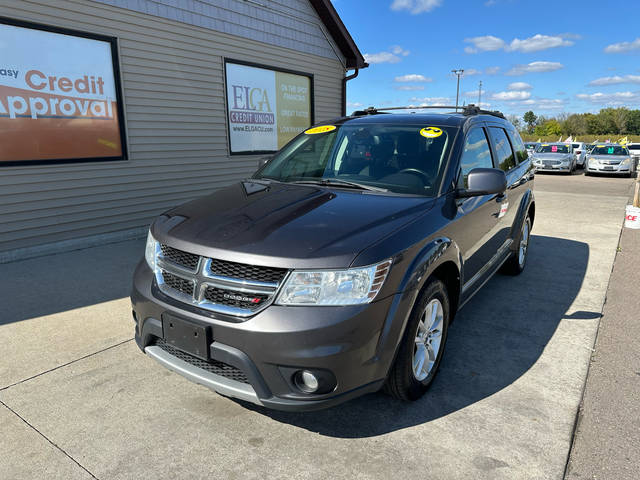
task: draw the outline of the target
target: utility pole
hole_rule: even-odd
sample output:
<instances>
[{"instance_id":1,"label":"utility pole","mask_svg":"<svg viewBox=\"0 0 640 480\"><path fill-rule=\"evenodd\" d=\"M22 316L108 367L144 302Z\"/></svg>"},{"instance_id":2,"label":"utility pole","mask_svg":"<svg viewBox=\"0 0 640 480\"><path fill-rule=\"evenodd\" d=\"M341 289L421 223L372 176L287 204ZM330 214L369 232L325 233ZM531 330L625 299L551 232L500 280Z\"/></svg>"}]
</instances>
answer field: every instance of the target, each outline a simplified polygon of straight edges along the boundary
<instances>
[{"instance_id":1,"label":"utility pole","mask_svg":"<svg viewBox=\"0 0 640 480\"><path fill-rule=\"evenodd\" d=\"M481 103L482 85L482 81L479 81L478 101L478 107L481 108Z\"/></svg>"},{"instance_id":2,"label":"utility pole","mask_svg":"<svg viewBox=\"0 0 640 480\"><path fill-rule=\"evenodd\" d=\"M458 108L459 98L459 92L460 78L462 75L464 71L463 69L455 69L451 71L457 76L457 84L456 103L456 112Z\"/></svg>"}]
</instances>

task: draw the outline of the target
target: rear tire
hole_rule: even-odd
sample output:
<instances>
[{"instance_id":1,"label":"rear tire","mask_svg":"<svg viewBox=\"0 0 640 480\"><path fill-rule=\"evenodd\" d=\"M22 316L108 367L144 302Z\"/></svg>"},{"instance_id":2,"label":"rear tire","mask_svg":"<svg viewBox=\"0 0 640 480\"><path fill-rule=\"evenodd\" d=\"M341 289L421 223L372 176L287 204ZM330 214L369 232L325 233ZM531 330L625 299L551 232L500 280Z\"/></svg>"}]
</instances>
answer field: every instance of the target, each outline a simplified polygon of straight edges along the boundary
<instances>
[{"instance_id":1,"label":"rear tire","mask_svg":"<svg viewBox=\"0 0 640 480\"><path fill-rule=\"evenodd\" d=\"M394 363L389 372L384 388L385 392L401 400L408 401L414 401L423 396L432 383L438 371L446 343L450 314L449 298L445 285L439 280L433 278L423 289L415 303L409 319Z\"/></svg>"},{"instance_id":2,"label":"rear tire","mask_svg":"<svg viewBox=\"0 0 640 480\"><path fill-rule=\"evenodd\" d=\"M516 251L512 253L501 269L502 273L510 275L518 275L524 271L528 255L531 226L531 221L528 213L527 212L520 234L516 240L518 247Z\"/></svg>"}]
</instances>

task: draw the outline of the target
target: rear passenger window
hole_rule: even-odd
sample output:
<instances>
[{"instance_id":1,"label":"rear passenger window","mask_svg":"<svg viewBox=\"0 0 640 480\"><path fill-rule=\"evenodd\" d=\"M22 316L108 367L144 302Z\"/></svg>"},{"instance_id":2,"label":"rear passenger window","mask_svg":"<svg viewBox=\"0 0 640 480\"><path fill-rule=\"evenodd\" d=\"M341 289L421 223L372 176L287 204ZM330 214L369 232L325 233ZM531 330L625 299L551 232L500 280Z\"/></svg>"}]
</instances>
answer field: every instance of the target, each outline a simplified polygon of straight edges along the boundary
<instances>
[{"instance_id":1,"label":"rear passenger window","mask_svg":"<svg viewBox=\"0 0 640 480\"><path fill-rule=\"evenodd\" d=\"M482 128L475 128L470 131L467 136L465 141L463 153L461 157L461 173L458 180L458 188L467 188L467 178L470 171L475 168L493 168L492 159L490 150L484 129Z\"/></svg>"},{"instance_id":2,"label":"rear passenger window","mask_svg":"<svg viewBox=\"0 0 640 480\"><path fill-rule=\"evenodd\" d=\"M518 163L522 163L528 159L528 154L525 146L519 134L515 131L509 131L509 137L511 141L512 146L515 151L516 157Z\"/></svg>"},{"instance_id":3,"label":"rear passenger window","mask_svg":"<svg viewBox=\"0 0 640 480\"><path fill-rule=\"evenodd\" d=\"M497 127L490 127L489 130L495 149L495 153L497 154L497 159L498 167L504 171L507 171L516 166L515 157L505 131L501 128Z\"/></svg>"}]
</instances>

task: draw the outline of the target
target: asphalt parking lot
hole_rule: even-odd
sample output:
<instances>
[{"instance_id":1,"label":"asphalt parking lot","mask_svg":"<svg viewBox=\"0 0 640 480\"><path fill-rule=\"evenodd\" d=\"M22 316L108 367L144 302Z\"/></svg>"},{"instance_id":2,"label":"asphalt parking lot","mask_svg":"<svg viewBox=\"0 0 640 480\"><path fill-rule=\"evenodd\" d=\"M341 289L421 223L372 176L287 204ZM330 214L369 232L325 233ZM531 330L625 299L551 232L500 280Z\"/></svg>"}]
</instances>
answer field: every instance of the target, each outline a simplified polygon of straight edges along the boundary
<instances>
[{"instance_id":1,"label":"asphalt parking lot","mask_svg":"<svg viewBox=\"0 0 640 480\"><path fill-rule=\"evenodd\" d=\"M326 411L307 413L274 412L222 397L169 372L141 353L135 346L128 293L133 267L143 252L144 241L132 241L0 265L2 315L0 321L0 479L47 478L221 478L225 479L300 478L372 479L417 476L439 479L558 479L563 478L575 423L632 181L624 178L585 177L580 173L572 176L544 175L536 176L536 214L527 269L520 277L495 276L463 309L452 326L441 371L428 395L414 404L401 403L382 394L372 394Z\"/></svg>"}]
</instances>

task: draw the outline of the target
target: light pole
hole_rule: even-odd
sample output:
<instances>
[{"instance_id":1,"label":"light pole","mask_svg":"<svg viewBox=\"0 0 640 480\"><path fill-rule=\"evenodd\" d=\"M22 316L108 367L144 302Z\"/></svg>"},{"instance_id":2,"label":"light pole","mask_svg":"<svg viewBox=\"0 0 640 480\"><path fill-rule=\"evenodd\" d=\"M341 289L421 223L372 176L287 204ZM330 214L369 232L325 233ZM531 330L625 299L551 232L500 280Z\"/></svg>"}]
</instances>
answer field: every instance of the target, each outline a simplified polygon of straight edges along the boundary
<instances>
[{"instance_id":1,"label":"light pole","mask_svg":"<svg viewBox=\"0 0 640 480\"><path fill-rule=\"evenodd\" d=\"M480 109L481 105L481 101L482 87L482 81L479 81L478 101L478 106Z\"/></svg>"},{"instance_id":2,"label":"light pole","mask_svg":"<svg viewBox=\"0 0 640 480\"><path fill-rule=\"evenodd\" d=\"M459 90L460 78L462 75L464 71L463 69L455 69L451 71L457 76L457 84L456 103L456 112L458 108L459 98Z\"/></svg>"}]
</instances>

